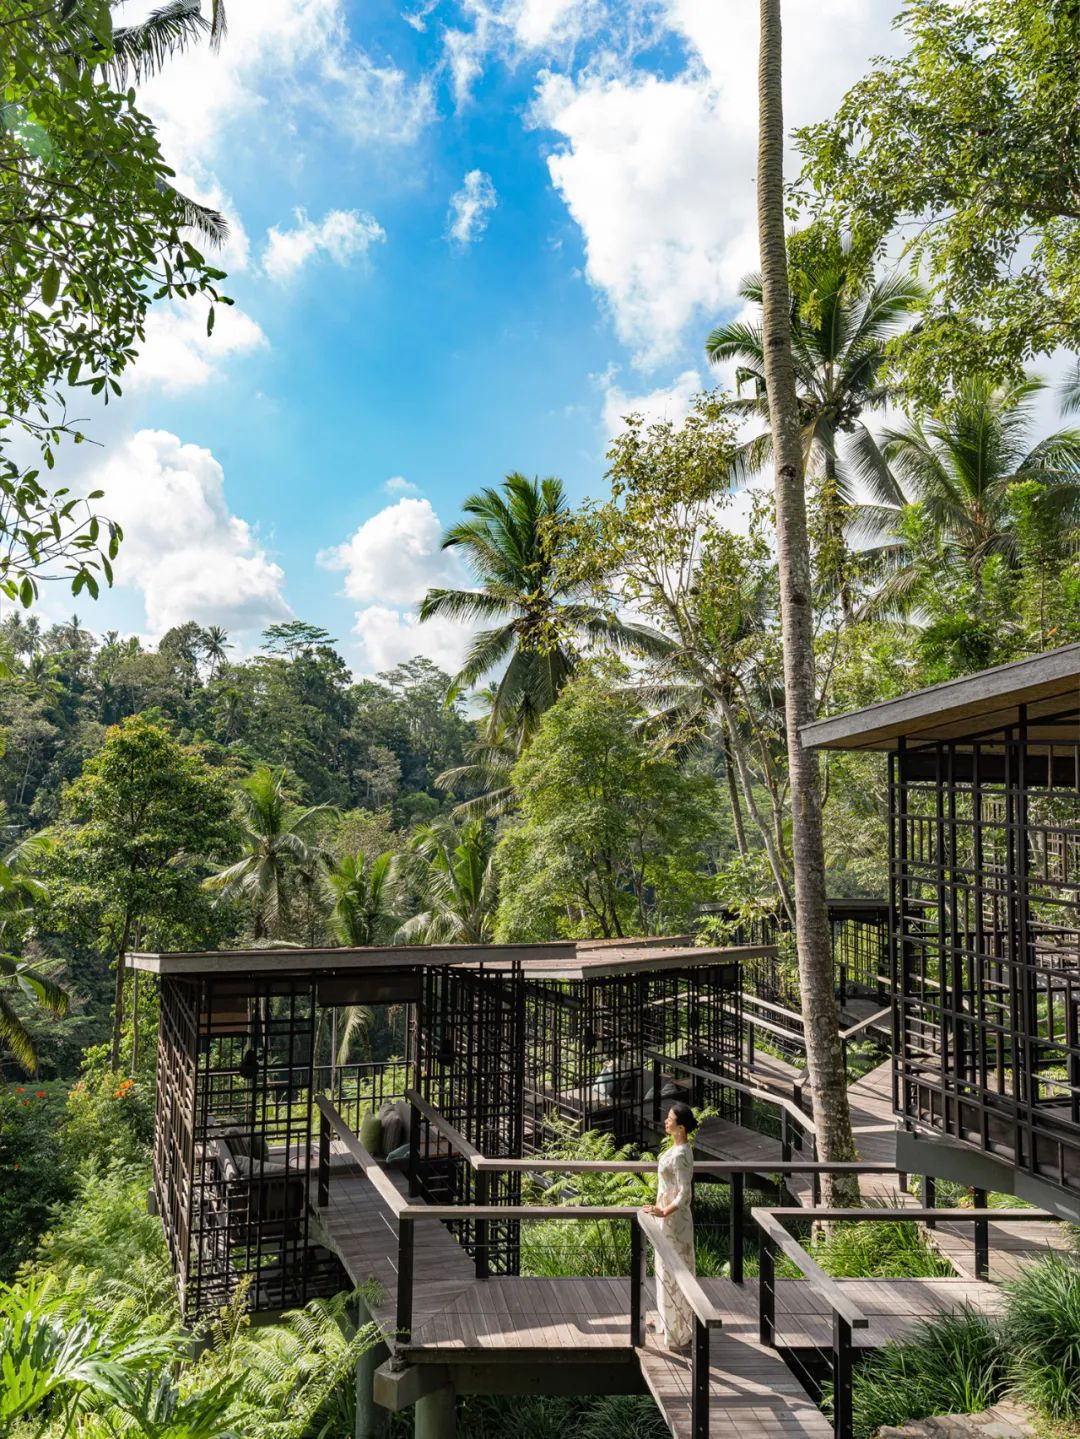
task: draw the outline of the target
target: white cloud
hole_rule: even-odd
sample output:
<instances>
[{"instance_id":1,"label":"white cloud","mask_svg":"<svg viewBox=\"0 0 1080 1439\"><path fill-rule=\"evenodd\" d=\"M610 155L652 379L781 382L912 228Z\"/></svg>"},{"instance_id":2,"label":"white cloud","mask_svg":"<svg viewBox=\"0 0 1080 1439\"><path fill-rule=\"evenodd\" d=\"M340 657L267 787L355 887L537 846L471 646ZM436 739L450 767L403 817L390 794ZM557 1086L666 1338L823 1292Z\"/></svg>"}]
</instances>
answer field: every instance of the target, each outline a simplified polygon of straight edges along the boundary
<instances>
[{"instance_id":1,"label":"white cloud","mask_svg":"<svg viewBox=\"0 0 1080 1439\"><path fill-rule=\"evenodd\" d=\"M462 188L452 195L447 220L447 234L454 243L464 247L477 240L486 228L490 213L497 205L496 191L490 176L478 169L473 169L465 174Z\"/></svg>"},{"instance_id":2,"label":"white cloud","mask_svg":"<svg viewBox=\"0 0 1080 1439\"><path fill-rule=\"evenodd\" d=\"M100 509L122 525L125 537L116 564L116 583L139 590L143 599L147 632L157 636L170 626L191 619L241 631L257 629L291 614L282 592L285 578L282 568L270 558L251 526L228 509L222 466L207 448L183 443L177 435L161 430L139 430L88 476L87 485L106 491Z\"/></svg>"},{"instance_id":3,"label":"white cloud","mask_svg":"<svg viewBox=\"0 0 1080 1439\"><path fill-rule=\"evenodd\" d=\"M485 47L476 31L470 32L450 28L444 31L443 39L451 81L451 86L456 108L460 111L471 100L472 87L483 71L482 56Z\"/></svg>"},{"instance_id":4,"label":"white cloud","mask_svg":"<svg viewBox=\"0 0 1080 1439\"><path fill-rule=\"evenodd\" d=\"M473 631L467 626L451 619L437 618L421 623L414 611L403 611L387 606L374 604L357 611L353 631L358 640L357 668L364 674L377 674L417 656L424 656L451 675L458 671L464 659Z\"/></svg>"},{"instance_id":5,"label":"white cloud","mask_svg":"<svg viewBox=\"0 0 1080 1439\"><path fill-rule=\"evenodd\" d=\"M655 366L677 350L693 324L703 326L731 304L739 277L757 264L755 197L757 7L704 0L669 0L666 22L692 53L683 73L663 78L613 63L570 75L545 72L540 76L531 112L533 123L554 130L562 142L548 161L551 178L584 236L587 278L607 302L618 337L633 349L642 366ZM875 0L796 0L785 9L785 45L794 62L786 66L786 128L827 115L873 53L891 48L892 7Z\"/></svg>"},{"instance_id":6,"label":"white cloud","mask_svg":"<svg viewBox=\"0 0 1080 1439\"><path fill-rule=\"evenodd\" d=\"M290 230L270 227L263 259L263 269L271 280L279 281L291 278L317 253L322 252L339 265L346 265L352 258L365 255L374 243L385 241L385 231L371 215L353 210L331 210L318 222L311 221L302 208L295 211L296 226Z\"/></svg>"},{"instance_id":7,"label":"white cloud","mask_svg":"<svg viewBox=\"0 0 1080 1439\"><path fill-rule=\"evenodd\" d=\"M155 387L173 394L202 386L217 375L222 362L232 355L248 353L266 347L268 343L265 334L253 318L235 306L216 306L213 334L207 334L207 306L200 302L191 300L172 303L161 302L151 309L146 324L146 337L125 388L133 393Z\"/></svg>"},{"instance_id":8,"label":"white cloud","mask_svg":"<svg viewBox=\"0 0 1080 1439\"><path fill-rule=\"evenodd\" d=\"M428 499L403 497L361 524L347 542L319 553L318 562L327 568L345 571L344 594L359 602L353 630L359 642L355 665L362 673L374 673L421 653L452 673L459 667L475 629L463 623L442 618L420 623L416 608L430 586L463 587L469 583L455 554L439 549L443 526Z\"/></svg>"},{"instance_id":9,"label":"white cloud","mask_svg":"<svg viewBox=\"0 0 1080 1439\"><path fill-rule=\"evenodd\" d=\"M434 115L432 87L426 76L414 82L394 64L380 65L350 39L346 0L247 0L230 8L228 37L216 53L201 44L170 60L160 73L140 87L140 100L159 126L164 153L174 168L207 177L232 126L242 121L266 128L269 140L286 150L295 142L294 115L307 111L359 143L373 139L410 144ZM142 0L124 16L130 21L152 6L150 0Z\"/></svg>"},{"instance_id":10,"label":"white cloud","mask_svg":"<svg viewBox=\"0 0 1080 1439\"><path fill-rule=\"evenodd\" d=\"M459 570L452 556L439 550L443 527L429 500L405 496L361 524L347 542L319 553L318 562L328 569L345 570L344 593L351 599L409 605L420 599L429 586L456 582Z\"/></svg>"},{"instance_id":11,"label":"white cloud","mask_svg":"<svg viewBox=\"0 0 1080 1439\"><path fill-rule=\"evenodd\" d=\"M415 495L420 493L419 487L402 476L393 476L386 481L382 488L387 494L396 495Z\"/></svg>"},{"instance_id":12,"label":"white cloud","mask_svg":"<svg viewBox=\"0 0 1080 1439\"><path fill-rule=\"evenodd\" d=\"M659 388L644 394L630 395L614 382L614 376L610 373L599 377L604 396L603 409L603 422L606 436L612 437L623 429L625 417L632 413L642 414L647 423L669 420L678 425L689 413L693 397L707 387L698 371L689 368L680 374L670 386Z\"/></svg>"}]
</instances>

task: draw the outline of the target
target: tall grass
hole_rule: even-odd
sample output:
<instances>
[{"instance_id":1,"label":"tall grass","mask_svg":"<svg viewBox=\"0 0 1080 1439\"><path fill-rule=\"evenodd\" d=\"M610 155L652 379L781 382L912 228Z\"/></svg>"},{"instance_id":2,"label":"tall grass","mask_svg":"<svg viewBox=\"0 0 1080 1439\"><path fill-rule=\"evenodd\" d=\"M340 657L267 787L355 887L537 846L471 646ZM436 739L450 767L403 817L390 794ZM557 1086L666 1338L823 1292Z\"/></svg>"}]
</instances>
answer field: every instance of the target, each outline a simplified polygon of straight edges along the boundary
<instances>
[{"instance_id":1,"label":"tall grass","mask_svg":"<svg viewBox=\"0 0 1080 1439\"><path fill-rule=\"evenodd\" d=\"M995 1403L1006 1389L1006 1369L997 1332L987 1318L968 1308L921 1323L914 1337L902 1343L891 1343L869 1355L853 1376L853 1397L855 1439L867 1439L883 1425L900 1425L934 1415L981 1412Z\"/></svg>"},{"instance_id":2,"label":"tall grass","mask_svg":"<svg viewBox=\"0 0 1080 1439\"><path fill-rule=\"evenodd\" d=\"M918 1278L947 1277L954 1274L952 1267L936 1250L914 1222L897 1220L867 1221L836 1224L812 1249L813 1255L824 1271L834 1278Z\"/></svg>"},{"instance_id":3,"label":"tall grass","mask_svg":"<svg viewBox=\"0 0 1080 1439\"><path fill-rule=\"evenodd\" d=\"M1053 1419L1074 1419L1080 1415L1080 1265L1072 1258L1051 1254L1025 1267L1020 1276L1006 1287L1007 1297L1003 1330L1006 1347L1013 1359L1016 1392L1037 1410Z\"/></svg>"}]
</instances>

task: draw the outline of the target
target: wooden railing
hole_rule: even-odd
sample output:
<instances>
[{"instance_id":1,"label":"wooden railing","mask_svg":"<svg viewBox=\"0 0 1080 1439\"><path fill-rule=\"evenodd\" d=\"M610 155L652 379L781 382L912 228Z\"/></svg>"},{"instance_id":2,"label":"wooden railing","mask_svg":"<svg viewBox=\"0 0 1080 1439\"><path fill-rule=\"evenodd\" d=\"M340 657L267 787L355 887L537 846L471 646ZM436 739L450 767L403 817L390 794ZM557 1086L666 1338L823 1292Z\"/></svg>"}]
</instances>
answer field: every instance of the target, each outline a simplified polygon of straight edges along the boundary
<instances>
[{"instance_id":1,"label":"wooden railing","mask_svg":"<svg viewBox=\"0 0 1080 1439\"><path fill-rule=\"evenodd\" d=\"M826 1302L832 1323L830 1358L833 1386L833 1420L836 1439L853 1439L852 1387L853 1361L853 1330L868 1328L869 1320L836 1281L824 1273L800 1242L785 1227L785 1220L816 1224L839 1222L912 1222L930 1225L943 1220L973 1223L986 1257L978 1277L985 1277L988 1270L989 1222L1052 1221L1057 1217L1045 1210L901 1208L840 1209L824 1208L754 1208L751 1213L760 1230L759 1307L759 1335L762 1343L776 1348L776 1256L781 1252L794 1263L813 1292Z\"/></svg>"}]
</instances>

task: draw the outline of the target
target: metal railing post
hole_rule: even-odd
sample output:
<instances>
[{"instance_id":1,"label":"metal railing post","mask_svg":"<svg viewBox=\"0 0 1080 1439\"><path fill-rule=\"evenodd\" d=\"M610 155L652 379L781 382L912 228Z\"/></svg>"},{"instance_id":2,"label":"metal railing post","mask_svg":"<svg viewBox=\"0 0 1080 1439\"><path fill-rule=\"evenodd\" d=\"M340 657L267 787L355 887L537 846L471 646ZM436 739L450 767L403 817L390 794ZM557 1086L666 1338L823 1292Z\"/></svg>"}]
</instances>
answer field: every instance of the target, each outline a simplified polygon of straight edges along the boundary
<instances>
[{"instance_id":1,"label":"metal railing post","mask_svg":"<svg viewBox=\"0 0 1080 1439\"><path fill-rule=\"evenodd\" d=\"M318 1169L318 1207L322 1208L328 1206L329 1192L329 1182L331 1135L331 1125L325 1115L321 1115L320 1126Z\"/></svg>"},{"instance_id":2,"label":"metal railing post","mask_svg":"<svg viewBox=\"0 0 1080 1439\"><path fill-rule=\"evenodd\" d=\"M848 982L847 967L845 962L841 962L839 969L839 1000L841 1005L845 1004L847 999Z\"/></svg>"},{"instance_id":3,"label":"metal railing post","mask_svg":"<svg viewBox=\"0 0 1080 1439\"><path fill-rule=\"evenodd\" d=\"M852 1439L853 1427L852 1384L852 1348L850 1323L834 1311L833 1316L833 1381L834 1433L837 1439Z\"/></svg>"},{"instance_id":4,"label":"metal railing post","mask_svg":"<svg viewBox=\"0 0 1080 1439\"><path fill-rule=\"evenodd\" d=\"M785 1108L781 1108L780 1115L782 1163L791 1163L792 1153L788 1112Z\"/></svg>"},{"instance_id":5,"label":"metal railing post","mask_svg":"<svg viewBox=\"0 0 1080 1439\"><path fill-rule=\"evenodd\" d=\"M730 1181L729 1243L730 1274L733 1282L742 1285L744 1278L744 1235L743 1230L745 1177L741 1174L731 1174Z\"/></svg>"},{"instance_id":6,"label":"metal railing post","mask_svg":"<svg viewBox=\"0 0 1080 1439\"><path fill-rule=\"evenodd\" d=\"M661 1100L662 1078L661 1066L659 1060L653 1060L652 1068L653 1114L654 1125L659 1128L661 1124Z\"/></svg>"},{"instance_id":7,"label":"metal railing post","mask_svg":"<svg viewBox=\"0 0 1080 1439\"><path fill-rule=\"evenodd\" d=\"M746 1063L752 1066L755 1058L755 1026L752 1020L747 1023L746 1030L747 1034L746 1047Z\"/></svg>"},{"instance_id":8,"label":"metal railing post","mask_svg":"<svg viewBox=\"0 0 1080 1439\"><path fill-rule=\"evenodd\" d=\"M709 1439L710 1344L708 1327L695 1314L692 1359L692 1393L691 1426L693 1439Z\"/></svg>"},{"instance_id":9,"label":"metal railing post","mask_svg":"<svg viewBox=\"0 0 1080 1439\"><path fill-rule=\"evenodd\" d=\"M646 1255L642 1230L636 1215L631 1218L630 1312L631 1344L636 1348L644 1347L646 1330L645 1301Z\"/></svg>"},{"instance_id":10,"label":"metal railing post","mask_svg":"<svg viewBox=\"0 0 1080 1439\"><path fill-rule=\"evenodd\" d=\"M475 1271L478 1279L487 1279L490 1275L489 1234L489 1220L478 1218L475 1223L474 1239L475 1255ZM477 1172L475 1185L477 1206L481 1206L489 1204L489 1174L485 1171L481 1170Z\"/></svg>"},{"instance_id":11,"label":"metal railing post","mask_svg":"<svg viewBox=\"0 0 1080 1439\"><path fill-rule=\"evenodd\" d=\"M399 1217L398 1252L398 1281L396 1326L399 1342L409 1343L412 1334L415 1233L415 1224L403 1215Z\"/></svg>"},{"instance_id":12,"label":"metal railing post","mask_svg":"<svg viewBox=\"0 0 1080 1439\"><path fill-rule=\"evenodd\" d=\"M759 1262L759 1337L761 1343L770 1347L775 1347L775 1268L776 1246L775 1241L767 1234L762 1233Z\"/></svg>"},{"instance_id":13,"label":"metal railing post","mask_svg":"<svg viewBox=\"0 0 1080 1439\"><path fill-rule=\"evenodd\" d=\"M419 1172L421 1116L415 1104L410 1104L410 1111L409 1152L408 1171L408 1191L410 1199L417 1197L421 1191Z\"/></svg>"},{"instance_id":14,"label":"metal railing post","mask_svg":"<svg viewBox=\"0 0 1080 1439\"><path fill-rule=\"evenodd\" d=\"M988 1220L978 1218L974 1223L974 1259L976 1280L985 1280L989 1279L989 1237ZM984 1210L987 1206L987 1190L975 1188L973 1192L974 1208Z\"/></svg>"},{"instance_id":15,"label":"metal railing post","mask_svg":"<svg viewBox=\"0 0 1080 1439\"><path fill-rule=\"evenodd\" d=\"M936 1179L929 1175L923 1175L923 1191L922 1198L924 1207L928 1209L937 1208L936 1197ZM934 1229L936 1225L936 1220L927 1220L926 1229Z\"/></svg>"}]
</instances>

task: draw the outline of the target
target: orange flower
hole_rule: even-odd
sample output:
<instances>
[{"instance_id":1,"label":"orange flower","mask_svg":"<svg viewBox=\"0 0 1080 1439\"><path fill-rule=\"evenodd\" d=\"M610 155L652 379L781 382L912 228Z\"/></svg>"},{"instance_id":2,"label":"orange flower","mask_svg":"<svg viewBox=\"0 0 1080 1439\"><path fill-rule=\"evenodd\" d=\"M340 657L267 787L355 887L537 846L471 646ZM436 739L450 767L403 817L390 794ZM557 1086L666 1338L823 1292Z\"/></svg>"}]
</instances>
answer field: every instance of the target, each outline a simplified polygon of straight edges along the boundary
<instances>
[{"instance_id":1,"label":"orange flower","mask_svg":"<svg viewBox=\"0 0 1080 1439\"><path fill-rule=\"evenodd\" d=\"M36 1091L36 1098L43 1098L47 1097L47 1091L41 1090Z\"/></svg>"},{"instance_id":2,"label":"orange flower","mask_svg":"<svg viewBox=\"0 0 1080 1439\"><path fill-rule=\"evenodd\" d=\"M25 1093L24 1087L16 1087L15 1092L19 1094Z\"/></svg>"}]
</instances>

